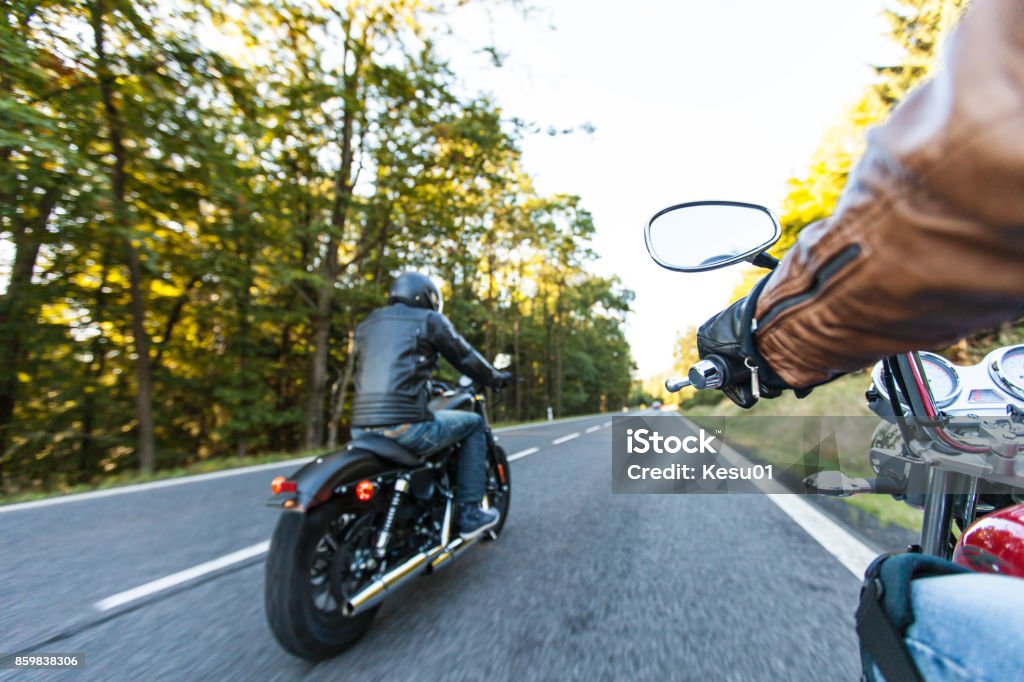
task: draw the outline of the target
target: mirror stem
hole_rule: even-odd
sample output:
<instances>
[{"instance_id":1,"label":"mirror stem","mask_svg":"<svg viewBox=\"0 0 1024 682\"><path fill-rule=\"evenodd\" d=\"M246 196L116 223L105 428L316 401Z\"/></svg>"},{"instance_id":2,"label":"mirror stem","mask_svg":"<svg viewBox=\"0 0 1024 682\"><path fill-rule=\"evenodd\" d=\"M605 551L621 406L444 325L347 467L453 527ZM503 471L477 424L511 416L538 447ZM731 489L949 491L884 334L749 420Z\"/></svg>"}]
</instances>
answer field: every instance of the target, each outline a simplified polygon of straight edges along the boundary
<instances>
[{"instance_id":1,"label":"mirror stem","mask_svg":"<svg viewBox=\"0 0 1024 682\"><path fill-rule=\"evenodd\" d=\"M764 252L760 252L749 261L755 266L770 270L774 270L779 265L780 260Z\"/></svg>"}]
</instances>

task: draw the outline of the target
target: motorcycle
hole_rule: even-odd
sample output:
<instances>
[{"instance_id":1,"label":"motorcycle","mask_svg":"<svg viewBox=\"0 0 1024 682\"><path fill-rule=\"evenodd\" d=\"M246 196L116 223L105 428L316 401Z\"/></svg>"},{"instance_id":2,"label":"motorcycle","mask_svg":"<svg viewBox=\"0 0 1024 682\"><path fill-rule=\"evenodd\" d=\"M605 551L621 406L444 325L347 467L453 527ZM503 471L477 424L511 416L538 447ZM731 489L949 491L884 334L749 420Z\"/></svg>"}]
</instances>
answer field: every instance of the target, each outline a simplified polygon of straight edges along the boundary
<instances>
[{"instance_id":1,"label":"motorcycle","mask_svg":"<svg viewBox=\"0 0 1024 682\"><path fill-rule=\"evenodd\" d=\"M272 537L265 568L265 610L271 630L282 647L295 656L315 661L335 656L356 642L369 628L383 600L415 577L431 573L445 566L479 541L497 540L506 522L511 496L510 468L505 451L496 443L487 419L483 387L463 375L455 386L433 381L431 410L473 410L485 420L487 448L487 481L483 506L500 511L500 522L483 534L465 540L455 532L454 488L456 444L422 458L380 435L364 435L349 442L342 450L319 456L288 477L279 476L271 483L272 495L267 504L283 511ZM511 358L503 353L494 363L499 370L508 366Z\"/></svg>"},{"instance_id":2,"label":"motorcycle","mask_svg":"<svg viewBox=\"0 0 1024 682\"><path fill-rule=\"evenodd\" d=\"M913 550L954 561L974 570L1024 576L1024 506L1024 462L1024 344L996 349L975 366L957 366L938 354L914 351L891 356L876 364L866 396L869 408L884 421L876 429L868 456L876 478L852 478L839 471L822 471L804 480L809 492L837 496L872 493L888 494L924 511L919 545ZM702 272L745 262L771 270L780 262L766 252L782 235L777 219L767 208L754 204L725 201L702 201L671 206L655 214L645 226L645 241L650 256L662 267L679 272ZM686 378L666 380L666 389L673 393L689 385L701 391L731 386L730 366L714 354L692 365ZM752 394L759 395L758 374L754 366L750 376Z\"/></svg>"}]
</instances>

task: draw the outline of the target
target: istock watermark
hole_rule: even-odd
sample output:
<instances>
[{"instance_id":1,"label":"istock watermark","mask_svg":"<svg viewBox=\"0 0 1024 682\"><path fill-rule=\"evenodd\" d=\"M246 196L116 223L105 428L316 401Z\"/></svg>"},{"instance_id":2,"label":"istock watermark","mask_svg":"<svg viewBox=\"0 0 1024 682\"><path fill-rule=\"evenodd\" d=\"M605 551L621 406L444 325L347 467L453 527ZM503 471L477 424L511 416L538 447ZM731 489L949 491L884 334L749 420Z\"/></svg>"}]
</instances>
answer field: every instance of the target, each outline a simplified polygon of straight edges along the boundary
<instances>
[{"instance_id":1,"label":"istock watermark","mask_svg":"<svg viewBox=\"0 0 1024 682\"><path fill-rule=\"evenodd\" d=\"M713 446L714 436L707 433L704 429L700 429L698 435L680 436L671 435L666 437L657 432L646 428L634 429L630 428L626 430L627 440L627 452L631 454L642 454L650 452L658 454L675 454L682 452L691 454L704 453L718 454Z\"/></svg>"},{"instance_id":2,"label":"istock watermark","mask_svg":"<svg viewBox=\"0 0 1024 682\"><path fill-rule=\"evenodd\" d=\"M846 495L869 491L881 479L891 488L894 482L908 495L924 494L926 486L926 466L912 466L907 462L898 427L875 417L767 417L747 416L685 419L677 415L616 417L613 422L612 480L614 493L789 493Z\"/></svg>"}]
</instances>

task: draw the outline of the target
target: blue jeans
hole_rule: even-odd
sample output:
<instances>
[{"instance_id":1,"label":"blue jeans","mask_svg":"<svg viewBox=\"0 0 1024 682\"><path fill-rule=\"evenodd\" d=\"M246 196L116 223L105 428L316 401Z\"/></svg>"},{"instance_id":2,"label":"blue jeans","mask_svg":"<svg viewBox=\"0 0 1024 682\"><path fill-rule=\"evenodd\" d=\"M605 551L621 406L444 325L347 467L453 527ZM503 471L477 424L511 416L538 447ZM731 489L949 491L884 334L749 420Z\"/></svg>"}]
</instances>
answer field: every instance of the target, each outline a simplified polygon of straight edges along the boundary
<instances>
[{"instance_id":1,"label":"blue jeans","mask_svg":"<svg viewBox=\"0 0 1024 682\"><path fill-rule=\"evenodd\" d=\"M484 496L486 481L486 434L483 418L474 412L455 410L439 410L434 413L434 420L367 428L352 428L352 437L357 438L363 434L374 433L391 439L401 446L417 455L425 456L462 441L461 451L458 457L456 501L460 503L480 503Z\"/></svg>"},{"instance_id":2,"label":"blue jeans","mask_svg":"<svg viewBox=\"0 0 1024 682\"><path fill-rule=\"evenodd\" d=\"M924 679L960 682L970 680L1019 680L1024 663L1024 579L990 574L967 573L963 574L926 578L913 581L911 588L914 622L907 630L905 642ZM876 679L883 679L876 668Z\"/></svg>"}]
</instances>

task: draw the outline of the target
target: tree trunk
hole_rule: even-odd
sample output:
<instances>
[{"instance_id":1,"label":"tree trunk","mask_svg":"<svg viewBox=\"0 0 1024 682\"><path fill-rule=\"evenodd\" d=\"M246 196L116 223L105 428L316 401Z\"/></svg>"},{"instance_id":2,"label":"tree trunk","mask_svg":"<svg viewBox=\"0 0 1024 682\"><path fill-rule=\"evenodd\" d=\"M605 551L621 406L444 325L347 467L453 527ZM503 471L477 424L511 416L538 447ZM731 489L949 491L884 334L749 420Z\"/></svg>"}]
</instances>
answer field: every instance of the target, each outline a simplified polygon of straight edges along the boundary
<instances>
[{"instance_id":1,"label":"tree trunk","mask_svg":"<svg viewBox=\"0 0 1024 682\"><path fill-rule=\"evenodd\" d=\"M291 407L292 387L292 378L288 368L291 355L291 326L285 323L281 330L277 356L278 365L275 383L275 408L280 414L286 411ZM295 433L292 427L286 428L281 425L275 425L272 440L274 448L281 451L288 450L295 444Z\"/></svg>"},{"instance_id":2,"label":"tree trunk","mask_svg":"<svg viewBox=\"0 0 1024 682\"><path fill-rule=\"evenodd\" d=\"M317 291L316 306L313 319L313 334L312 338L313 354L311 360L308 391L307 395L305 449L313 449L322 445L324 399L327 380L328 358L332 310L334 297L334 286L338 276L337 265L337 242L332 237L328 242L321 273L322 282Z\"/></svg>"},{"instance_id":3,"label":"tree trunk","mask_svg":"<svg viewBox=\"0 0 1024 682\"><path fill-rule=\"evenodd\" d=\"M348 341L345 368L335 387L330 421L328 429L328 437L327 446L332 449L337 445L340 423L344 409L345 399L354 374L355 362L354 327L350 327L348 334Z\"/></svg>"},{"instance_id":4,"label":"tree trunk","mask_svg":"<svg viewBox=\"0 0 1024 682\"><path fill-rule=\"evenodd\" d=\"M90 9L96 60L96 67L108 138L114 158L110 173L115 231L123 241L123 251L129 275L130 307L132 322L133 348L135 354L136 386L135 399L137 426L137 452L140 471L150 474L155 466L155 442L152 403L153 388L149 338L145 326L146 304L144 294L144 278L140 256L131 239L126 188L126 150L124 145L120 113L116 105L113 85L115 80L109 66L105 38L105 18L106 10L103 0L95 0Z\"/></svg>"},{"instance_id":5,"label":"tree trunk","mask_svg":"<svg viewBox=\"0 0 1024 682\"><path fill-rule=\"evenodd\" d=\"M45 190L31 219L16 215L12 216L14 259L6 293L0 297L0 462L8 446L18 397L18 370L25 366L25 330L33 325L36 306L30 298L33 274L47 224L60 196L59 188L55 186ZM4 467L0 464L0 489L4 480Z\"/></svg>"},{"instance_id":6,"label":"tree trunk","mask_svg":"<svg viewBox=\"0 0 1024 682\"><path fill-rule=\"evenodd\" d=\"M335 179L334 196L331 219L331 229L322 263L313 322L312 344L313 348L307 391L305 445L307 449L317 448L323 443L324 429L324 404L326 389L331 320L335 286L339 274L338 251L340 240L344 238L352 192L352 175L355 152L354 142L355 110L362 67L358 54L352 73L345 78L344 89L345 110L342 119L340 146L342 151L341 164Z\"/></svg>"}]
</instances>

